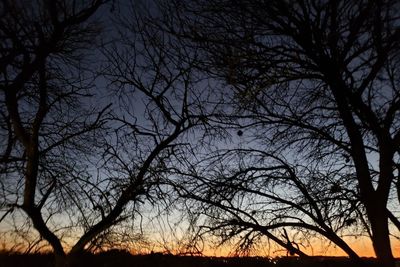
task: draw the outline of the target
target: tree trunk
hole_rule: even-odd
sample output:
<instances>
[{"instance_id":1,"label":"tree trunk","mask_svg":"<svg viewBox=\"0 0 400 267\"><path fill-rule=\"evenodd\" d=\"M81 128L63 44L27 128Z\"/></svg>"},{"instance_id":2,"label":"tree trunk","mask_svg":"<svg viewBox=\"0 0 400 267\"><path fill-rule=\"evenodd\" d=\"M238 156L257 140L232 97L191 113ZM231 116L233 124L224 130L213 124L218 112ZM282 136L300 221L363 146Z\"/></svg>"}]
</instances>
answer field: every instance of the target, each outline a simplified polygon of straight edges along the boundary
<instances>
[{"instance_id":1,"label":"tree trunk","mask_svg":"<svg viewBox=\"0 0 400 267\"><path fill-rule=\"evenodd\" d=\"M375 204L374 207L367 208L368 216L370 222L372 234L372 241L374 250L377 258L381 265L387 267L395 267L395 260L393 256L391 248L389 231L388 222L388 218L386 210L386 206L378 205Z\"/></svg>"}]
</instances>

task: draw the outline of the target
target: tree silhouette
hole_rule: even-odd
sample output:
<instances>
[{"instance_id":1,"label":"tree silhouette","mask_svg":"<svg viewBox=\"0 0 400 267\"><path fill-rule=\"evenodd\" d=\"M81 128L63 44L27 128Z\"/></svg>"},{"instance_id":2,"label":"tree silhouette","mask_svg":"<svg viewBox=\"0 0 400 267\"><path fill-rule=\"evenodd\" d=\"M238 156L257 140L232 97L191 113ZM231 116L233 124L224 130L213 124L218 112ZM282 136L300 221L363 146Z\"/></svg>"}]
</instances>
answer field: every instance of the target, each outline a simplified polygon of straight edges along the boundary
<instances>
[{"instance_id":1,"label":"tree silhouette","mask_svg":"<svg viewBox=\"0 0 400 267\"><path fill-rule=\"evenodd\" d=\"M86 79L83 66L80 67L80 52L89 47L97 31L89 21L94 14L104 3L103 1L83 2L71 6L65 5L61 2L51 1L40 3L25 3L21 1L2 1L1 6L2 11L1 22L1 96L2 130L2 143L6 148L1 156L2 168L2 188L8 187L9 192L4 192L2 207L20 208L29 216L35 228L45 240L49 242L57 255L65 255L60 240L48 226L47 221L53 213L63 209L68 203L54 203L54 197L60 186L79 170L70 162L88 147L96 136L96 130L103 128L105 122L103 116L107 109L90 112L82 107L79 102L87 93L91 85ZM54 209L43 210L49 201ZM76 138L87 139L87 147ZM75 152L71 153L72 148Z\"/></svg>"},{"instance_id":2,"label":"tree silhouette","mask_svg":"<svg viewBox=\"0 0 400 267\"><path fill-rule=\"evenodd\" d=\"M189 168L197 171L179 173L189 182L179 188L182 197L195 201L190 207L197 207L196 212L209 217L212 226L203 228L208 232L213 232L223 236L226 241L239 235L243 237L239 244L239 248L253 246L264 235L292 253L304 257L308 255L299 247L293 247L293 243L307 242L312 237L321 236L329 240L344 251L353 259L358 261L359 257L345 241L341 238L341 234L354 234L354 227L362 212L362 208L357 196L352 189L352 182L336 170L324 171L316 166L308 166L296 165L272 154L252 148L250 149L236 149L221 151L201 163L202 167L188 164ZM201 202L200 206L196 204L197 200ZM286 229L291 229L289 236ZM292 236L297 236L296 242Z\"/></svg>"},{"instance_id":3,"label":"tree silhouette","mask_svg":"<svg viewBox=\"0 0 400 267\"><path fill-rule=\"evenodd\" d=\"M226 82L227 101L236 108L224 118L224 122L231 120L246 135L251 135L254 145L261 146L265 152L293 158L303 166L317 166L318 176L312 172L304 175L310 185L311 179L318 178L314 186L325 188L325 197L332 196L334 201L341 201L336 194L344 190L338 177L350 183L350 190L363 207L359 218L370 235L376 255L384 266L395 266L390 243L389 219L396 227L400 224L391 207L397 203L393 198L398 187L398 173L399 125L398 56L400 35L398 13L399 6L397 1L324 1L304 0L282 1L175 1L166 20L160 26L187 41L187 46L203 49L198 54L203 59L202 69ZM322 175L324 168L334 169L335 176ZM348 210L354 207L348 201Z\"/></svg>"},{"instance_id":4,"label":"tree silhouette","mask_svg":"<svg viewBox=\"0 0 400 267\"><path fill-rule=\"evenodd\" d=\"M112 18L113 33L106 32L96 16L105 14L106 0L86 1L68 1L1 1L0 6L0 117L0 150L1 222L18 210L23 211L39 234L54 250L58 265L66 264L67 253L73 255L105 242L119 224L138 217L144 204L174 206L176 193L188 200L193 210L209 218L208 230L218 233L225 239L241 235L241 247L246 248L263 235L295 254L306 256L292 233L320 236L331 241L355 260L359 257L342 238L343 234L364 232L370 236L377 257L383 266L395 266L389 236L400 228L396 207L400 199L399 163L398 159L400 137L398 116L400 107L398 67L399 61L399 2L390 0L330 1L305 0L263 1L209 0L133 2L111 2L111 9L118 13ZM64 236L75 235L68 251ZM98 88L100 83L107 84L107 89Z\"/></svg>"},{"instance_id":5,"label":"tree silhouette","mask_svg":"<svg viewBox=\"0 0 400 267\"><path fill-rule=\"evenodd\" d=\"M23 210L41 237L49 243L55 254L57 267L72 264L74 256L104 241L114 231L122 231L115 226L139 216L144 202L154 206L168 199L167 174L178 157L182 157L188 143L181 138L197 126L202 127L206 124L203 119L209 111L200 107L205 91L195 86L197 77L192 75L192 64L181 64L179 57L185 56L177 52L172 41L157 33L149 33L137 13L119 25L123 36L104 36L96 15L102 7L107 7L105 1L38 1L26 5L25 1L3 1L0 6L2 11L0 31L1 41L1 142L5 148L1 153L2 219L17 210ZM106 90L99 88L93 76L98 76L93 69L100 69L100 76L95 78L110 82ZM114 41L101 47L96 40L97 36ZM109 105L112 99L118 105ZM117 15L128 15L124 11ZM93 61L94 57L103 61Z\"/></svg>"}]
</instances>

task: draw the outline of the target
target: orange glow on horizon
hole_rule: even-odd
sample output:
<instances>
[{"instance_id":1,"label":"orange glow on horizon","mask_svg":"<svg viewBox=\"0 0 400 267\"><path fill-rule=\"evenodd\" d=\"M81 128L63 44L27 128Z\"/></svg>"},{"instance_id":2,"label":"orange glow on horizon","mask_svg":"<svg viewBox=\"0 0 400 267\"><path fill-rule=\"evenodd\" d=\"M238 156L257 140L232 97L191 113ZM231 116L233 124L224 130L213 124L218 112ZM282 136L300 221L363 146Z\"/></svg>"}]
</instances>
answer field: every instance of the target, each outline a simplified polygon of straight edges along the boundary
<instances>
[{"instance_id":1,"label":"orange glow on horizon","mask_svg":"<svg viewBox=\"0 0 400 267\"><path fill-rule=\"evenodd\" d=\"M322 244L317 242L313 242L312 247L305 248L301 247L302 251L311 256L331 256L344 257L348 256L343 250L338 247L333 245ZM350 247L361 257L375 257L374 250L370 239L366 237L361 237L355 238L345 238L345 240ZM232 251L227 247L225 248L214 249L212 248L206 248L204 252L204 256L227 256L232 255ZM270 255L265 254L256 256L276 257L283 256L287 256L287 252L282 248L277 248L274 252L272 248ZM392 239L392 250L394 257L400 258L400 241L396 239Z\"/></svg>"},{"instance_id":2,"label":"orange glow on horizon","mask_svg":"<svg viewBox=\"0 0 400 267\"><path fill-rule=\"evenodd\" d=\"M337 246L324 244L322 243L314 242L311 247L306 247L308 248L301 247L301 250L310 256L330 256L345 257L348 255ZM345 240L348 244L359 256L364 257L375 257L375 255L371 242L368 238L364 237L359 237L357 238L345 238ZM217 248L210 246L206 246L203 251L203 256L216 257L228 257L234 255L233 251L229 246L224 246ZM250 254L253 256L270 257L274 257L287 256L286 251L280 247L276 247L276 249L270 249L270 254L266 253L254 254ZM392 252L395 257L400 258L400 241L392 238ZM153 250L143 249L142 252L132 249L128 251L133 254L149 254ZM3 243L2 251L7 250L3 245L8 245ZM166 252L161 250L154 250L154 252ZM45 249L41 252L49 252L49 249ZM8 243L9 247L13 247L11 243ZM180 254L173 251L170 251L174 254Z\"/></svg>"}]
</instances>

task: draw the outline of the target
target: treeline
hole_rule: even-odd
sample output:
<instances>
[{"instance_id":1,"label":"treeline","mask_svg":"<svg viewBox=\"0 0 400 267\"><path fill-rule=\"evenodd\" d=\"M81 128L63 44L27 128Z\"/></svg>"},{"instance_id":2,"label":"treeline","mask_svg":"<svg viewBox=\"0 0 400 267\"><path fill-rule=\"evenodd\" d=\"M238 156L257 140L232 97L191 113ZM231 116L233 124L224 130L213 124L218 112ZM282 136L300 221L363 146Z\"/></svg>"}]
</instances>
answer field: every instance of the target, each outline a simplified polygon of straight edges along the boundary
<instances>
[{"instance_id":1,"label":"treeline","mask_svg":"<svg viewBox=\"0 0 400 267\"><path fill-rule=\"evenodd\" d=\"M350 259L343 257L311 257L307 259L301 259L298 257L278 257L273 259L261 257L216 257L194 256L179 256L158 254L138 255L133 255L128 252L114 250L112 251L99 253L95 254L87 252L76 256L70 264L77 267L91 266L106 267L116 266L123 267L181 267L295 267L299 266L316 267L378 267L376 260L370 259L363 259L362 265L356 265ZM14 253L10 254L4 253L0 253L0 261L3 267L54 267L54 255L49 253L23 254Z\"/></svg>"}]
</instances>

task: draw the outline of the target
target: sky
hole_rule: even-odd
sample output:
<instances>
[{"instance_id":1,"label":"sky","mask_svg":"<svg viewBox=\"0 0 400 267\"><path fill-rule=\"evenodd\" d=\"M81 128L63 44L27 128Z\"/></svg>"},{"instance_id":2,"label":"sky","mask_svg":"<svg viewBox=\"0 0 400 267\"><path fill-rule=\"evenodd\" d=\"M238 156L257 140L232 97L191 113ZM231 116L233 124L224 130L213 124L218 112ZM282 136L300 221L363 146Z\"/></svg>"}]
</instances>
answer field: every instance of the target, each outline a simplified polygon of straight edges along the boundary
<instances>
[{"instance_id":1,"label":"sky","mask_svg":"<svg viewBox=\"0 0 400 267\"><path fill-rule=\"evenodd\" d=\"M157 227L157 222L151 219L152 215L151 205L146 208L150 209L149 214L146 220L145 225L150 226L150 232L146 233L148 240L155 240L156 242L168 242L164 245L173 248L177 246L173 243L173 237L177 237L184 238L185 233L184 231L185 225L184 222L181 229L176 228L175 230L183 230L179 233L164 233L167 231L172 230L159 224ZM315 242L313 244L313 249L309 248L305 248L305 251L312 255L328 255L340 256L345 255L343 252L325 242ZM356 238L349 238L347 239L351 247L353 247L362 256L373 256L374 254L369 239L362 237ZM0 232L10 230L13 226L15 221L21 221L20 225L21 229L28 230L31 226L27 224L19 217L20 215L8 216L0 225ZM217 256L224 256L230 254L229 246L223 246L217 249L215 249L206 243L204 250L204 255ZM143 118L145 105L137 101L133 103L135 111L139 118L139 123L147 123ZM287 254L286 252L276 248L272 248L268 249L260 249L259 253L271 253L270 256ZM111 100L107 97L103 97L102 99L95 99L90 104L94 106L106 105L106 103ZM101 92L107 91L106 81L98 78L96 86ZM393 239L393 251L396 256L400 256L400 244L398 240ZM11 237L4 235L0 241L5 244L5 246L13 245ZM108 30L111 35L107 37L113 36L118 32L114 29L112 30ZM113 12L119 12L123 15L125 11L119 7ZM163 250L154 244L154 250ZM223 146L230 146L226 142ZM139 250L139 248L132 248L132 250ZM62 220L65 218L61 217L57 220ZM98 55L92 55L93 59ZM180 218L175 216L175 220ZM93 177L97 174L93 173Z\"/></svg>"}]
</instances>

